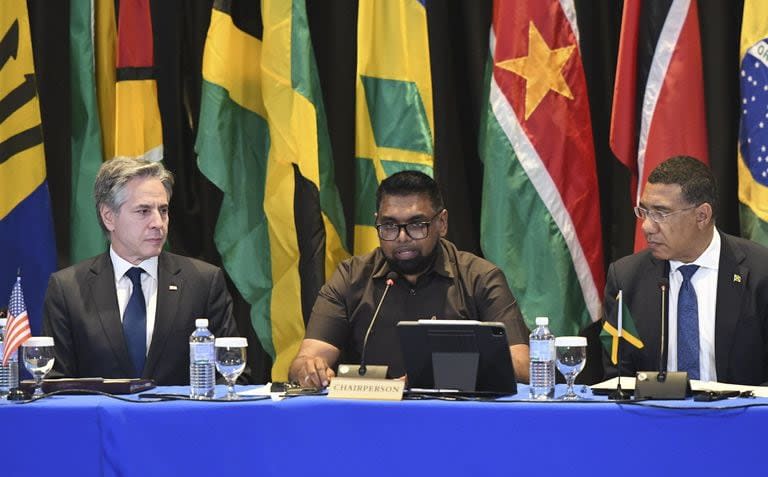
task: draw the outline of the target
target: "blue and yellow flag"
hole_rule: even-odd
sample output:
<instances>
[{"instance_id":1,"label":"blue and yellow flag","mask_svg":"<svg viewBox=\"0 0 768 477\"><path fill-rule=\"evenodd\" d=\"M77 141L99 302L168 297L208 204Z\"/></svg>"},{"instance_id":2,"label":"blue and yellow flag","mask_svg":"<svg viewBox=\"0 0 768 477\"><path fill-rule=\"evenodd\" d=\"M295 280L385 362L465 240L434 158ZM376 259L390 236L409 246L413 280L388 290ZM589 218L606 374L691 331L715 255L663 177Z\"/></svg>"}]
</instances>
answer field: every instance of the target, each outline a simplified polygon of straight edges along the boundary
<instances>
[{"instance_id":1,"label":"blue and yellow flag","mask_svg":"<svg viewBox=\"0 0 768 477\"><path fill-rule=\"evenodd\" d=\"M768 152L768 128L764 128L766 107L768 109L768 4L761 0L746 0L744 4L740 52L741 63L740 68L741 108L738 155L738 173L741 228L743 236L768 246Z\"/></svg>"},{"instance_id":2,"label":"blue and yellow flag","mask_svg":"<svg viewBox=\"0 0 768 477\"><path fill-rule=\"evenodd\" d=\"M30 31L26 0L8 0L3 3L0 19L0 127L0 250L3 258L0 262L0 298L9 296L20 269L25 285L28 310L33 335L40 331L42 304L48 280L56 265L56 258L50 199L47 182L39 101L37 94Z\"/></svg>"},{"instance_id":3,"label":"blue and yellow flag","mask_svg":"<svg viewBox=\"0 0 768 477\"><path fill-rule=\"evenodd\" d=\"M431 72L425 1L360 0L358 14L356 100L356 189L354 254L365 254L379 245L375 229L375 193L380 181L392 174L403 170L414 169L433 175L434 128Z\"/></svg>"}]
</instances>

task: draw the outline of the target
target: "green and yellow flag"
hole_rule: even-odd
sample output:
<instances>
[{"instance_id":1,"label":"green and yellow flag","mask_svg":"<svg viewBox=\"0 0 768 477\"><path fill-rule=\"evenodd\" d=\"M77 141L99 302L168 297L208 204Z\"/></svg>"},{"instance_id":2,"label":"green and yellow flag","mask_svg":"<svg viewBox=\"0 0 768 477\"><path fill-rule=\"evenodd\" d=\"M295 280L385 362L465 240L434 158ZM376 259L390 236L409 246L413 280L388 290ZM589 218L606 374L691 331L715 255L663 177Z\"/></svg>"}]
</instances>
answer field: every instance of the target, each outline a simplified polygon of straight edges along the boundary
<instances>
[{"instance_id":1,"label":"green and yellow flag","mask_svg":"<svg viewBox=\"0 0 768 477\"><path fill-rule=\"evenodd\" d=\"M319 289L338 263L349 255L345 250L345 227L340 199L335 184L331 151L316 66L309 33L304 1L263 0L261 4L252 2L215 0L203 58L203 87L197 147L199 168L224 194L215 234L215 241L226 271L251 308L251 321L263 347L273 358L272 380L284 381L304 334L306 322Z\"/></svg>"},{"instance_id":2,"label":"green and yellow flag","mask_svg":"<svg viewBox=\"0 0 768 477\"><path fill-rule=\"evenodd\" d=\"M615 313L608 311L601 331L600 338L605 349L610 353L611 361L614 365L618 364L618 351L619 343L621 338L636 348L640 349L644 347L644 344L640 338L630 312L623 300L623 292L619 291L615 303ZM621 337L619 334L619 329L621 329Z\"/></svg>"},{"instance_id":3,"label":"green and yellow flag","mask_svg":"<svg viewBox=\"0 0 768 477\"><path fill-rule=\"evenodd\" d=\"M96 175L109 150L111 155L114 151L115 93L115 48L116 34L114 0L72 0L70 11L70 38L71 138L71 155L72 159L70 217L70 261L77 262L103 252L106 248L106 239L100 228L94 207L93 186Z\"/></svg>"},{"instance_id":4,"label":"green and yellow flag","mask_svg":"<svg viewBox=\"0 0 768 477\"><path fill-rule=\"evenodd\" d=\"M741 235L768 246L768 163L765 151L768 144L768 132L763 126L765 119L765 111L768 106L768 71L768 58L765 53L768 49L768 3L761 0L746 0L744 6L741 36L740 59L741 113L738 154L738 169Z\"/></svg>"},{"instance_id":5,"label":"green and yellow flag","mask_svg":"<svg viewBox=\"0 0 768 477\"><path fill-rule=\"evenodd\" d=\"M154 64L154 44L149 0L121 1L117 12L114 0L72 0L70 11L70 59L72 138L71 144L72 166L70 217L70 260L76 262L103 252L107 243L98 223L93 202L93 185L97 172L103 161L119 156L138 157L150 160L161 160L163 156L162 127L159 109Z\"/></svg>"},{"instance_id":6,"label":"green and yellow flag","mask_svg":"<svg viewBox=\"0 0 768 477\"><path fill-rule=\"evenodd\" d=\"M414 169L433 175L434 127L431 72L425 1L411 0L394 1L388 0L360 0L358 14L356 100L356 189L354 254L365 254L379 245L375 229L375 193L380 181L392 174L403 170Z\"/></svg>"}]
</instances>

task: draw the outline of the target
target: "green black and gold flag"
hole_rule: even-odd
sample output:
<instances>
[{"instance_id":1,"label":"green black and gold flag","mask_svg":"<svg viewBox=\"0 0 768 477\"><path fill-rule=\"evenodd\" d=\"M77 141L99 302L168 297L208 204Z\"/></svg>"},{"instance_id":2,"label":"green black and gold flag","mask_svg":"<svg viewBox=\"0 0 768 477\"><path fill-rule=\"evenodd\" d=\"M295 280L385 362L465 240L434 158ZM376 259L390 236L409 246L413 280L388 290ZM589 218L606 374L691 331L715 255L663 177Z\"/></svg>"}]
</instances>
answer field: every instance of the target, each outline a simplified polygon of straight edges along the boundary
<instances>
[{"instance_id":1,"label":"green black and gold flag","mask_svg":"<svg viewBox=\"0 0 768 477\"><path fill-rule=\"evenodd\" d=\"M218 1L214 5L203 60L203 88L199 131L196 144L199 168L224 194L215 234L215 241L225 268L242 295L251 305L251 321L263 347L273 358L272 380L283 381L287 379L288 368L304 336L305 324L320 287L341 260L347 257L344 219L334 177L330 145L315 61L309 34L304 0L290 2L266 0L260 2Z\"/></svg>"}]
</instances>

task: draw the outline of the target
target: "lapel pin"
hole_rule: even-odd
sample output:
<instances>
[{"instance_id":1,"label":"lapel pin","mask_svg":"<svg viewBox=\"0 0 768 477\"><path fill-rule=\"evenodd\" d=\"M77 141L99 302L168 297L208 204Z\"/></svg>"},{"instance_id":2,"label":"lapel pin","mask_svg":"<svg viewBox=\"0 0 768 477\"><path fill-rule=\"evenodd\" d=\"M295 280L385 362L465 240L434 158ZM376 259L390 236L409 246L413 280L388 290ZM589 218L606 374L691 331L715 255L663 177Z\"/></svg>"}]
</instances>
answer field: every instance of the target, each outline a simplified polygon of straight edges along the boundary
<instances>
[{"instance_id":1,"label":"lapel pin","mask_svg":"<svg viewBox=\"0 0 768 477\"><path fill-rule=\"evenodd\" d=\"M170 290L168 291L177 291L178 289L179 288L175 285L169 285L168 289Z\"/></svg>"},{"instance_id":2,"label":"lapel pin","mask_svg":"<svg viewBox=\"0 0 768 477\"><path fill-rule=\"evenodd\" d=\"M742 282L742 278L741 275L738 274L734 274L733 277L733 282L736 283L740 283Z\"/></svg>"}]
</instances>

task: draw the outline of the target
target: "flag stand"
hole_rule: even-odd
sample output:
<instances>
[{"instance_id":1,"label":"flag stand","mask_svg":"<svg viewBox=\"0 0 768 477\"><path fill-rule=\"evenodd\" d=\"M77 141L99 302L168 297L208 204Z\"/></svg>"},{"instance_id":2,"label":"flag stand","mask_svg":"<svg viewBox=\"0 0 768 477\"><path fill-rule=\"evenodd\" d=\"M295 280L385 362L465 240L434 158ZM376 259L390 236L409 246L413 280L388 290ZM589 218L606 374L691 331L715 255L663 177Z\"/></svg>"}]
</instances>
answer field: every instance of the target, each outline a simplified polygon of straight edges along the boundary
<instances>
[{"instance_id":1,"label":"flag stand","mask_svg":"<svg viewBox=\"0 0 768 477\"><path fill-rule=\"evenodd\" d=\"M621 341L623 337L623 291L619 290L617 297L618 306L617 317L617 369L618 373L616 389L609 395L609 400L628 400L630 397L629 393L622 390L621 385L621 372L622 358L621 349L622 351Z\"/></svg>"},{"instance_id":2,"label":"flag stand","mask_svg":"<svg viewBox=\"0 0 768 477\"><path fill-rule=\"evenodd\" d=\"M617 362L618 360L617 368L618 372L617 381L617 388L607 397L611 400L626 400L630 399L630 394L622 389L621 384L621 347L621 330L619 330L619 341L617 353Z\"/></svg>"}]
</instances>

